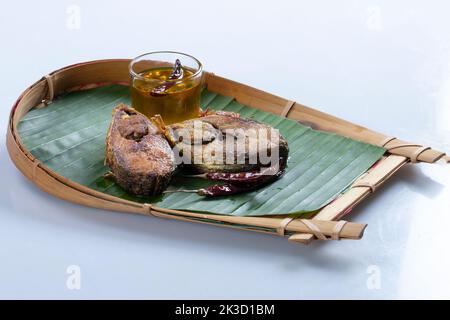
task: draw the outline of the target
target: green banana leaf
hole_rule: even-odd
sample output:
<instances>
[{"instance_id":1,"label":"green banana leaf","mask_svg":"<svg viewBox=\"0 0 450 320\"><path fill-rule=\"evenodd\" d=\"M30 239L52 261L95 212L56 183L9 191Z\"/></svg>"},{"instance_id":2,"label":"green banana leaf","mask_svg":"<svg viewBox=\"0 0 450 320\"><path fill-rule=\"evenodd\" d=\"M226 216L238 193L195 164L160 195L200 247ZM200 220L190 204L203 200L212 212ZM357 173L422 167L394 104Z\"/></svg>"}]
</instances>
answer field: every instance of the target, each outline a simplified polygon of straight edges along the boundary
<instances>
[{"instance_id":1,"label":"green banana leaf","mask_svg":"<svg viewBox=\"0 0 450 320\"><path fill-rule=\"evenodd\" d=\"M314 130L297 122L242 105L232 98L203 90L201 102L202 108L239 112L243 116L267 123L278 129L288 142L290 151L287 170L281 179L256 191L221 198L205 198L193 193L172 193L154 197L138 197L127 193L111 179L104 178L104 174L110 170L104 164L105 137L111 117L111 111L119 103L130 104L129 88L116 85L111 85L85 91L70 93L59 98L47 107L40 109L31 109L19 123L18 130L21 141L33 155L52 170L76 182L102 192L132 201L153 203L159 207L191 211L246 216L285 214L299 214L315 211L329 203L341 193L358 177L373 165L384 153L386 149L333 134ZM202 179L177 176L172 181L169 189L197 189L213 183Z\"/></svg>"}]
</instances>

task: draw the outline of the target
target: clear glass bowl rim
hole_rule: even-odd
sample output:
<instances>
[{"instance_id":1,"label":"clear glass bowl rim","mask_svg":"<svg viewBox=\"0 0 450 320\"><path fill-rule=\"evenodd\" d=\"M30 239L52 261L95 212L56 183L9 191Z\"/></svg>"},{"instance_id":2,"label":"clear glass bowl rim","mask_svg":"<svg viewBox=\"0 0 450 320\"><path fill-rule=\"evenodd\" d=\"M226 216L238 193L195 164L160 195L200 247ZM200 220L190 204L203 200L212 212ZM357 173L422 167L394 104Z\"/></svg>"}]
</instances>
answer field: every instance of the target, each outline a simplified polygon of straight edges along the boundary
<instances>
[{"instance_id":1,"label":"clear glass bowl rim","mask_svg":"<svg viewBox=\"0 0 450 320\"><path fill-rule=\"evenodd\" d=\"M129 65L129 69L130 75L134 78L136 78L144 81L148 81L148 79L135 72L133 69L133 65L140 59L148 55L159 54L175 54L187 57L194 60L197 64L198 68L195 73L181 80L175 79L177 80L167 80L164 82L182 82L192 78L194 78L201 74L203 70L203 66L202 64L198 59L191 55L185 53L174 51L152 51L154 52L150 52L142 54L132 59ZM147 59L150 60L152 59Z\"/></svg>"}]
</instances>

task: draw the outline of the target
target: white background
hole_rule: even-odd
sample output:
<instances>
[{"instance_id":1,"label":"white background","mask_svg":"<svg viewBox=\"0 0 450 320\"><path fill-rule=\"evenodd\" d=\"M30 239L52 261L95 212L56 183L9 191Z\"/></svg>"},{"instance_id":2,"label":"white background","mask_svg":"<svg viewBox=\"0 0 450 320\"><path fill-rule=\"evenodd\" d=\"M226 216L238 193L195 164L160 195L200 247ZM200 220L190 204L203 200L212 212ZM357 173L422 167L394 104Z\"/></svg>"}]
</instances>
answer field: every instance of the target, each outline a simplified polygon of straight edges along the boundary
<instances>
[{"instance_id":1,"label":"white background","mask_svg":"<svg viewBox=\"0 0 450 320\"><path fill-rule=\"evenodd\" d=\"M145 52L157 50L175 50L190 53L203 61L207 70L305 104L390 135L432 146L439 150L450 151L450 6L448 1L219 1L10 1L3 3L0 13L1 72L0 99L1 142L0 151L0 298L405 298L450 298L450 213L449 166L420 164L408 166L354 211L349 219L370 224L362 241L321 242L305 247L288 243L286 239L207 226L97 210L68 203L43 193L21 175L9 160L4 141L9 110L14 101L27 86L55 69L78 62L106 58L130 58ZM81 290L69 290L66 285L67 269L71 264L81 267ZM80 9L80 25L74 15Z\"/></svg>"}]
</instances>

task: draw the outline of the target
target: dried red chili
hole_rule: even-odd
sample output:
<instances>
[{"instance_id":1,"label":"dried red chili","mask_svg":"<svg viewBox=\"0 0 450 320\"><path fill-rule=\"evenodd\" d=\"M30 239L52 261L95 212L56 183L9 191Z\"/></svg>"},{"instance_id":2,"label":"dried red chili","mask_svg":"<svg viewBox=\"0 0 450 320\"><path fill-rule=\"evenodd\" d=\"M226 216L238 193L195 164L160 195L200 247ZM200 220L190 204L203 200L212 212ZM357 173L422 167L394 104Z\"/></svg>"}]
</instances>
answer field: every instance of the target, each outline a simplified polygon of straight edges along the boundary
<instances>
[{"instance_id":1,"label":"dried red chili","mask_svg":"<svg viewBox=\"0 0 450 320\"><path fill-rule=\"evenodd\" d=\"M170 75L169 74L168 80L175 80L180 79L182 78L184 74L183 69L181 63L179 59L176 59L174 66ZM149 93L153 96L158 96L165 95L167 90L172 87L175 83L176 82L166 82L162 84L153 88L151 92Z\"/></svg>"},{"instance_id":2,"label":"dried red chili","mask_svg":"<svg viewBox=\"0 0 450 320\"><path fill-rule=\"evenodd\" d=\"M207 197L213 197L226 196L246 192L252 191L261 187L278 179L284 172L283 170L276 171L275 174L269 174L268 170L272 170L277 167L268 167L256 172L230 173L208 173L204 175L197 175L196 177L201 177L217 181L227 182L226 184L220 185L214 185L196 190L185 190L167 191L164 193L181 192L187 192L196 193L199 195Z\"/></svg>"}]
</instances>

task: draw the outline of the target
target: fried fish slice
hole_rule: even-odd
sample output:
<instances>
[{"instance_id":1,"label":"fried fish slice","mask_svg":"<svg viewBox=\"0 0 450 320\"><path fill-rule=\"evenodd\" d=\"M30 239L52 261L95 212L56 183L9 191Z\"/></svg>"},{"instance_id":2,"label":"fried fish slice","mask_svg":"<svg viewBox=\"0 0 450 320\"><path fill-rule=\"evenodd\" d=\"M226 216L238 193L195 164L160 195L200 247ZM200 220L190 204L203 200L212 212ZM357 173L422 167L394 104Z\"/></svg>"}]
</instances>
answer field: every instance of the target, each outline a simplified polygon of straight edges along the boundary
<instances>
[{"instance_id":1,"label":"fried fish slice","mask_svg":"<svg viewBox=\"0 0 450 320\"><path fill-rule=\"evenodd\" d=\"M162 193L167 187L176 168L175 158L173 152L166 139L158 130L156 126L143 115L127 105L121 104L116 107L113 111L112 121L109 128L106 139L106 149L105 164L109 166L118 184L124 188L128 192L138 195L156 195Z\"/></svg>"},{"instance_id":2,"label":"fried fish slice","mask_svg":"<svg viewBox=\"0 0 450 320\"><path fill-rule=\"evenodd\" d=\"M174 148L174 152L183 154L183 166L197 172L245 172L267 166L272 166L274 163L262 163L263 155L274 155L279 165L279 170L285 169L289 151L288 143L280 133L269 125L251 119L243 118L234 113L220 111L218 112L209 112L201 117L166 126L160 118L156 117L152 119L161 130Z\"/></svg>"}]
</instances>

